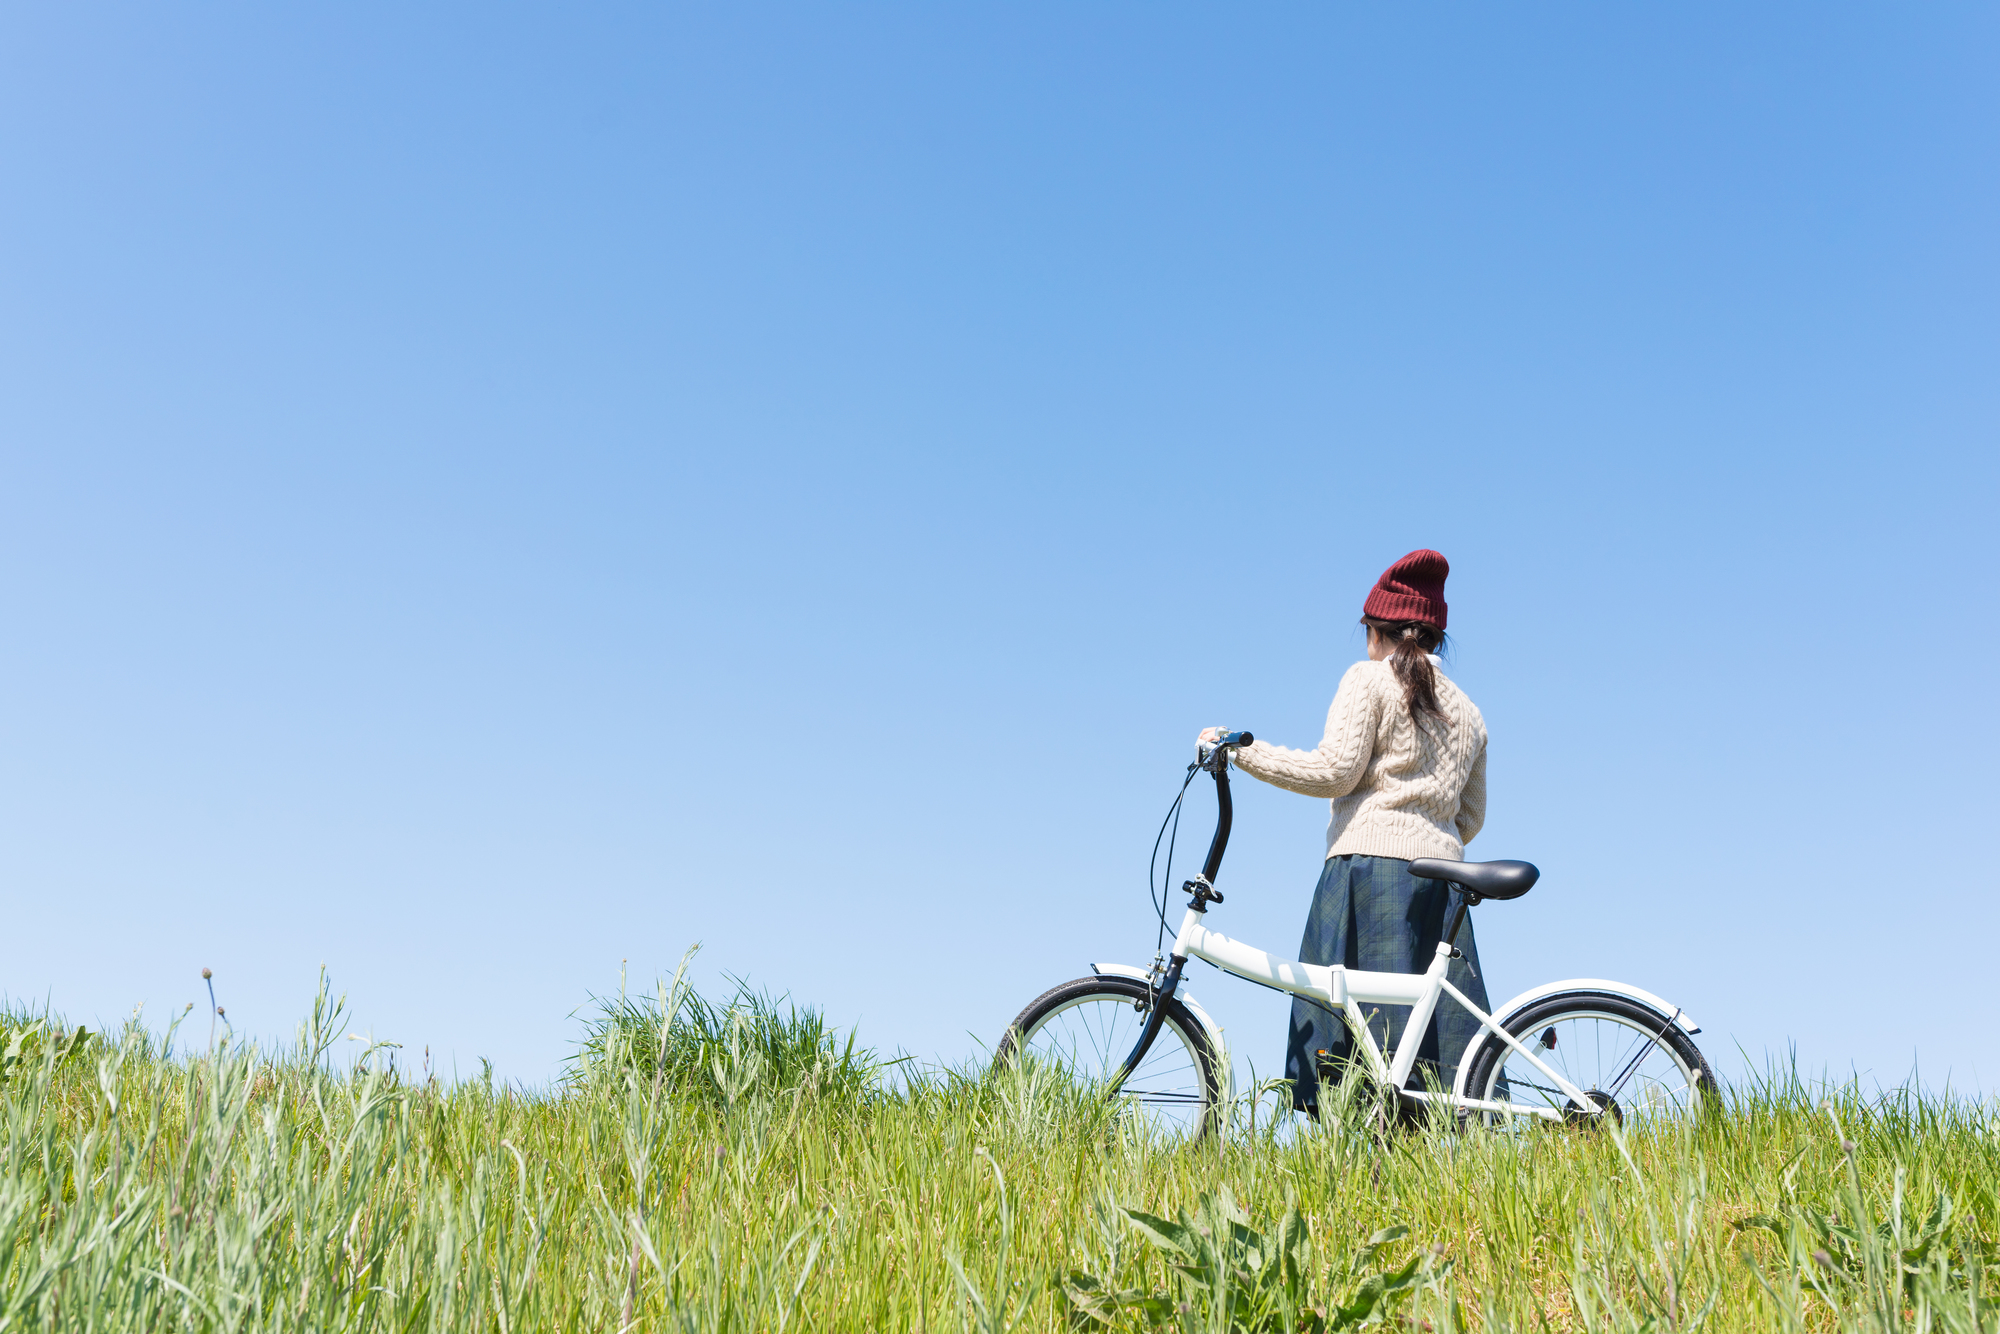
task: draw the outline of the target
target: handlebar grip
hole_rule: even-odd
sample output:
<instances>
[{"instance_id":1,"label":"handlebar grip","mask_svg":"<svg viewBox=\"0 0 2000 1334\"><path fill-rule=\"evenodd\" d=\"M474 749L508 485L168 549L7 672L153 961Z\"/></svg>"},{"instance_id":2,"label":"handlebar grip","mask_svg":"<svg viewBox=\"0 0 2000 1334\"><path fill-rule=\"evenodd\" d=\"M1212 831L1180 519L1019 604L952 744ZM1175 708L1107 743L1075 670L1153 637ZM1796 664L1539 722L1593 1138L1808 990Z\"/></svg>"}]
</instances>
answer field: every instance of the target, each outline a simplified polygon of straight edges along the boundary
<instances>
[{"instance_id":1,"label":"handlebar grip","mask_svg":"<svg viewBox=\"0 0 2000 1334\"><path fill-rule=\"evenodd\" d=\"M1222 735L1217 744L1224 746L1235 746L1251 744L1254 740L1254 735L1248 731L1240 731Z\"/></svg>"}]
</instances>

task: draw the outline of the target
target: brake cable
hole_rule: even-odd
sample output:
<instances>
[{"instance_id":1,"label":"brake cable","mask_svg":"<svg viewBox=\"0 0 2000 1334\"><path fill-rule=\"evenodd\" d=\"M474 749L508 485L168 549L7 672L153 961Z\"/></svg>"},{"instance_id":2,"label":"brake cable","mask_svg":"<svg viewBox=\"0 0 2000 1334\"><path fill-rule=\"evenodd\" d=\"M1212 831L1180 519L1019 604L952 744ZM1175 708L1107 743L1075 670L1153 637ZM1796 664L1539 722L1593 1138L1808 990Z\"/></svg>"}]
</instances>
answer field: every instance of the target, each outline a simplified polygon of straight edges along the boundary
<instances>
[{"instance_id":1,"label":"brake cable","mask_svg":"<svg viewBox=\"0 0 2000 1334\"><path fill-rule=\"evenodd\" d=\"M1149 866L1149 898L1155 908L1158 921L1158 931L1156 937L1156 958L1163 947L1167 928L1167 901L1170 893L1172 857L1177 840L1178 822L1186 791L1200 769L1201 762L1199 757L1188 766L1187 777L1163 821L1155 842ZM1168 848L1166 876L1155 889L1160 843L1164 838ZM1173 830L1169 837L1169 823Z\"/></svg>"}]
</instances>

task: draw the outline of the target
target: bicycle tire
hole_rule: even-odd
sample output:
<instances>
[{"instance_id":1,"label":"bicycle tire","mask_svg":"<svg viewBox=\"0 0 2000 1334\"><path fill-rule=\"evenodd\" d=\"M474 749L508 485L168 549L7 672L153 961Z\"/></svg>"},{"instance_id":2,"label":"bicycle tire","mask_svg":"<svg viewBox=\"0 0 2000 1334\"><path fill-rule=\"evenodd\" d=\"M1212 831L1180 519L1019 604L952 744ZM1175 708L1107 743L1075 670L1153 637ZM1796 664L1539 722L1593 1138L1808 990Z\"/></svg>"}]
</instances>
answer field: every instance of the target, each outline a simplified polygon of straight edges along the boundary
<instances>
[{"instance_id":1,"label":"bicycle tire","mask_svg":"<svg viewBox=\"0 0 2000 1334\"><path fill-rule=\"evenodd\" d=\"M1141 980L1115 976L1093 976L1065 982L1044 992L1019 1013L996 1049L996 1068L1017 1064L1025 1054L1060 1064L1077 1083L1098 1085L1122 1101L1126 1110L1172 1136L1200 1138L1213 1131L1220 1100L1221 1083L1215 1052L1204 1026L1178 997L1167 999L1158 1036L1130 1080L1113 1082L1158 997Z\"/></svg>"},{"instance_id":2,"label":"bicycle tire","mask_svg":"<svg viewBox=\"0 0 2000 1334\"><path fill-rule=\"evenodd\" d=\"M1493 1033L1486 1034L1469 1067L1464 1092L1473 1099L1513 1101L1512 1087L1519 1083L1539 1092L1539 1105L1560 1110L1567 1121L1593 1122L1607 1106L1622 1123L1633 1111L1645 1116L1690 1116L1720 1108L1720 1095L1712 1069L1679 1022L1632 998L1615 993L1579 990L1542 997L1505 1021L1506 1031L1517 1040L1540 1028L1544 1036L1530 1046L1542 1048L1543 1058L1598 1102L1596 1109L1580 1109L1574 1101L1538 1083L1542 1077ZM1605 1060L1601 1038L1605 1024L1632 1035ZM1480 1112L1487 1124L1498 1126L1519 1119L1500 1112ZM1662 1079L1655 1057L1664 1054L1673 1075ZM1581 1041L1587 1023L1599 1032L1599 1042ZM1517 1070L1531 1072L1533 1077L1507 1073L1510 1060ZM1565 1052L1565 1034L1569 1051L1584 1048L1576 1059ZM1636 1077L1640 1084L1636 1094L1626 1092ZM1601 1086L1608 1079L1616 1084L1609 1091Z\"/></svg>"}]
</instances>

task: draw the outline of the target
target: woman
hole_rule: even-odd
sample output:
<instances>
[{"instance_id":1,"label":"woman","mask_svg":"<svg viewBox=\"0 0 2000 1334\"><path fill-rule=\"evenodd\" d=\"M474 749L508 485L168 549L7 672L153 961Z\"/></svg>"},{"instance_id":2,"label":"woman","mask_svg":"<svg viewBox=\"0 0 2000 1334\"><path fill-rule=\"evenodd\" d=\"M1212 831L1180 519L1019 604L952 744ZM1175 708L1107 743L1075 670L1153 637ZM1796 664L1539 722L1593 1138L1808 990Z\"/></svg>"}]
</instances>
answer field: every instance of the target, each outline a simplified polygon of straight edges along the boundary
<instances>
[{"instance_id":1,"label":"woman","mask_svg":"<svg viewBox=\"0 0 2000 1334\"><path fill-rule=\"evenodd\" d=\"M1434 651L1445 641L1447 560L1436 551L1418 549L1387 569L1363 603L1369 658L1346 671L1332 704L1324 737L1315 751L1293 750L1258 741L1236 751L1240 770L1275 786L1332 800L1327 854L1299 954L1304 962L1376 971L1422 973L1430 967L1452 899L1447 883L1411 876L1409 862L1424 857L1458 860L1484 821L1487 734L1480 711L1443 673ZM1314 1111L1323 1074L1334 1079L1352 1050L1344 1021L1317 1004L1294 998L1286 1064L1297 1108ZM1427 1077L1449 1085L1477 1025L1462 1008L1446 999L1421 1042L1413 1088ZM1469 917L1456 941L1466 957L1450 963L1448 979L1483 1008L1488 1008ZM1391 1007L1370 1021L1377 1043L1400 1044L1409 1007Z\"/></svg>"}]
</instances>

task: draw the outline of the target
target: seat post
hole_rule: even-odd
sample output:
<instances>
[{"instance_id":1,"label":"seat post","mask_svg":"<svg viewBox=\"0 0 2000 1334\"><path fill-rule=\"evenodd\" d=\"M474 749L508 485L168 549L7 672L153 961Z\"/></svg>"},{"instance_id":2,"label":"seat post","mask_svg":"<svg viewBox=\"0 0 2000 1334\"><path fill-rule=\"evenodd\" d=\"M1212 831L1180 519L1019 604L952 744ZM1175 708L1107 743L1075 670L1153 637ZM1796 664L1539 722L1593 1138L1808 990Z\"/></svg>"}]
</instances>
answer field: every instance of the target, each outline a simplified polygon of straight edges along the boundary
<instances>
[{"instance_id":1,"label":"seat post","mask_svg":"<svg viewBox=\"0 0 2000 1334\"><path fill-rule=\"evenodd\" d=\"M1443 943L1449 946L1455 946L1455 938L1461 926L1468 908L1479 901L1477 896L1471 894L1461 886L1453 884L1455 903L1442 938Z\"/></svg>"}]
</instances>

